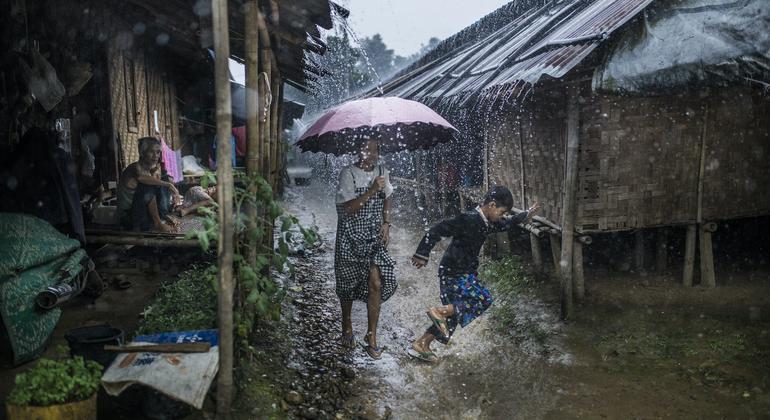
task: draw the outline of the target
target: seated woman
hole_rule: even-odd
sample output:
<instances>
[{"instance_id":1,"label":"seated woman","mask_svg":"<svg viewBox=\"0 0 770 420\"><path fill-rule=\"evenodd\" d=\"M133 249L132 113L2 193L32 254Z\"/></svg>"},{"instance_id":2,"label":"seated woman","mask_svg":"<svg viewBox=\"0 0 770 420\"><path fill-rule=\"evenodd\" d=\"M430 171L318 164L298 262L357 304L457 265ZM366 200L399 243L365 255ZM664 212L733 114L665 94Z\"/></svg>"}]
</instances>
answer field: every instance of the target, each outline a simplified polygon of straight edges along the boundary
<instances>
[{"instance_id":1,"label":"seated woman","mask_svg":"<svg viewBox=\"0 0 770 420\"><path fill-rule=\"evenodd\" d=\"M176 203L179 199L179 193L174 185L167 176L161 176L161 142L152 136L139 139L140 160L131 164L121 173L117 191L119 224L126 230L143 231L153 230L170 233L177 231L177 222L169 216L173 198Z\"/></svg>"}]
</instances>

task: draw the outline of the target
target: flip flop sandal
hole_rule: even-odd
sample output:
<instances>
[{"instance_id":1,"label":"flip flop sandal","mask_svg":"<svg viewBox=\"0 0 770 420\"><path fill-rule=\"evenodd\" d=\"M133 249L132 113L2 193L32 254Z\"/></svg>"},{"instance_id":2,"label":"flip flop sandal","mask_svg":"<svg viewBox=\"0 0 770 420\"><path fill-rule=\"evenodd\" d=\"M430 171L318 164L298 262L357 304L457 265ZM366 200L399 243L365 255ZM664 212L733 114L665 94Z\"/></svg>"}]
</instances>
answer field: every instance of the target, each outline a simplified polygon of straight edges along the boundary
<instances>
[{"instance_id":1,"label":"flip flop sandal","mask_svg":"<svg viewBox=\"0 0 770 420\"><path fill-rule=\"evenodd\" d=\"M430 311L426 311L426 314L440 332L444 337L448 337L449 333L448 332L448 327L446 321L440 318L433 316Z\"/></svg>"},{"instance_id":2,"label":"flip flop sandal","mask_svg":"<svg viewBox=\"0 0 770 420\"><path fill-rule=\"evenodd\" d=\"M120 276L113 279L113 285L117 288L123 290L127 289L133 286L133 282L122 276Z\"/></svg>"},{"instance_id":3,"label":"flip flop sandal","mask_svg":"<svg viewBox=\"0 0 770 420\"><path fill-rule=\"evenodd\" d=\"M438 362L438 358L436 354L432 351L424 352L420 352L416 350L410 346L406 349L406 353L413 358L420 361L428 363L434 364Z\"/></svg>"},{"instance_id":4,"label":"flip flop sandal","mask_svg":"<svg viewBox=\"0 0 770 420\"><path fill-rule=\"evenodd\" d=\"M380 359L382 354L386 348L386 346L378 347L374 347L369 344L366 338L369 335L365 335L363 339L359 343L363 349L371 358L376 360Z\"/></svg>"},{"instance_id":5,"label":"flip flop sandal","mask_svg":"<svg viewBox=\"0 0 770 420\"><path fill-rule=\"evenodd\" d=\"M364 346L364 350L372 359L379 360L381 357L384 350L384 348L380 347L374 347L367 344L368 345Z\"/></svg>"}]
</instances>

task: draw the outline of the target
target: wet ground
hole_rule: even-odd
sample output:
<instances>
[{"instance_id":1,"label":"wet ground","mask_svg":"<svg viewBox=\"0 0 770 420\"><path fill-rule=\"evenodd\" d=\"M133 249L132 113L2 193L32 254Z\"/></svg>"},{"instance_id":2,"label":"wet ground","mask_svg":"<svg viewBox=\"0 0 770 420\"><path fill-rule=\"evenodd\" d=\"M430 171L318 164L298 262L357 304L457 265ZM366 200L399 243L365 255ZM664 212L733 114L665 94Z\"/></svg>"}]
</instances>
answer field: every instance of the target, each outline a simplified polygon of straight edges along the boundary
<instances>
[{"instance_id":1,"label":"wet ground","mask_svg":"<svg viewBox=\"0 0 770 420\"><path fill-rule=\"evenodd\" d=\"M387 348L381 360L370 360L360 348L348 353L336 345L340 334L338 302L334 294L333 247L336 218L330 190L318 185L289 189L285 205L307 225L316 225L325 242L320 248L295 259L297 272L288 282L289 294L283 313L289 327L285 334L274 332L264 336L264 342L282 340L281 355L274 355L284 367L264 375L268 380L253 379L279 397L280 402L250 414L313 418L515 418L770 418L770 290L767 271L751 272L752 281L712 290L679 288L673 276L619 277L610 272L592 271L587 272L589 297L574 320L566 324L559 321L556 283L542 276L498 300L491 313L457 333L447 348L434 343L441 360L436 366L415 362L404 352L410 341L421 334L428 324L424 312L427 306L438 303L437 261L442 250L440 245L428 266L418 271L407 263L422 232L419 216L402 214L393 226L391 252L398 264L399 290L382 308L378 341ZM366 331L366 312L364 303L353 304L353 328L359 340Z\"/></svg>"}]
</instances>

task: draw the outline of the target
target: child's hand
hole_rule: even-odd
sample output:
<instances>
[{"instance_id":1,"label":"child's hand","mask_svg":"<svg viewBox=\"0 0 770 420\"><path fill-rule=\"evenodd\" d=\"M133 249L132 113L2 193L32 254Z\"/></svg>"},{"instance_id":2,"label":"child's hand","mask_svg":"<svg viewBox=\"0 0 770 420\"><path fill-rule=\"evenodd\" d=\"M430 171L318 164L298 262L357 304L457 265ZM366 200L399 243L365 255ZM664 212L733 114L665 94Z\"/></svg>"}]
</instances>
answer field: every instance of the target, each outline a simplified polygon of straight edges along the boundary
<instances>
[{"instance_id":1,"label":"child's hand","mask_svg":"<svg viewBox=\"0 0 770 420\"><path fill-rule=\"evenodd\" d=\"M411 264L415 267L419 269L425 266L427 262L423 260L413 256L412 258L411 256Z\"/></svg>"},{"instance_id":2,"label":"child's hand","mask_svg":"<svg viewBox=\"0 0 770 420\"><path fill-rule=\"evenodd\" d=\"M539 211L540 207L539 201L538 203L537 200L528 210L528 220L531 220L535 214Z\"/></svg>"}]
</instances>

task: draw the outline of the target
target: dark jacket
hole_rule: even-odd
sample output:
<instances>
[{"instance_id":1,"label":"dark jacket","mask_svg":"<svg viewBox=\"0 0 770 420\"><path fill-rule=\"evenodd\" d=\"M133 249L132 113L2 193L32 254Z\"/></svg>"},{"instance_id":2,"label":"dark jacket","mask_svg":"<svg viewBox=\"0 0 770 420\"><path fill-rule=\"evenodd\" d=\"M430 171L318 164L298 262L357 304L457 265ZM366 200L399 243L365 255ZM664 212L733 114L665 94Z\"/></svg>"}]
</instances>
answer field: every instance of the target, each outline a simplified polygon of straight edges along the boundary
<instances>
[{"instance_id":1,"label":"dark jacket","mask_svg":"<svg viewBox=\"0 0 770 420\"><path fill-rule=\"evenodd\" d=\"M422 239L414 255L417 258L427 261L433 248L442 238L451 237L452 241L442 257L439 268L439 275L458 276L476 272L479 264L478 255L488 235L492 233L505 231L525 220L529 214L525 211L511 217L504 218L498 222L486 224L477 210L472 210L434 225Z\"/></svg>"}]
</instances>

